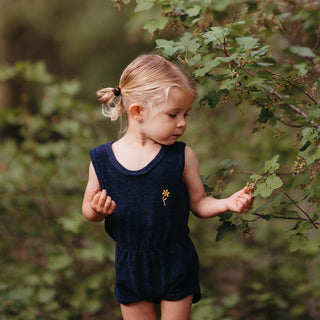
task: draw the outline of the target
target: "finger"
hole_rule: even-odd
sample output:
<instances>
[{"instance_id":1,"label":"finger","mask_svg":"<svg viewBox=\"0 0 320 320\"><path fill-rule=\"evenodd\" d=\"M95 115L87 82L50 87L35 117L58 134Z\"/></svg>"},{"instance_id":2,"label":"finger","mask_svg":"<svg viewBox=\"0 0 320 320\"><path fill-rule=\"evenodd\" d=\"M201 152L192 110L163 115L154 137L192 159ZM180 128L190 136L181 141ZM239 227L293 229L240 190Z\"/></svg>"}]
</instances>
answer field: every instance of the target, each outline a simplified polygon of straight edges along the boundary
<instances>
[{"instance_id":1,"label":"finger","mask_svg":"<svg viewBox=\"0 0 320 320\"><path fill-rule=\"evenodd\" d=\"M99 191L95 194L94 195L91 201L90 202L90 206L93 210L97 212L99 211L98 209L98 205L101 193L101 191Z\"/></svg>"},{"instance_id":2,"label":"finger","mask_svg":"<svg viewBox=\"0 0 320 320\"><path fill-rule=\"evenodd\" d=\"M105 189L101 191L100 196L98 201L98 205L99 211L103 210L104 209L107 198L107 194Z\"/></svg>"},{"instance_id":3,"label":"finger","mask_svg":"<svg viewBox=\"0 0 320 320\"><path fill-rule=\"evenodd\" d=\"M242 195L237 199L242 199L247 202L252 202L253 200L252 196L248 194L244 194Z\"/></svg>"},{"instance_id":4,"label":"finger","mask_svg":"<svg viewBox=\"0 0 320 320\"><path fill-rule=\"evenodd\" d=\"M247 186L244 188L245 194L251 195L249 196L253 197L252 196L255 190L254 189L252 186Z\"/></svg>"},{"instance_id":5,"label":"finger","mask_svg":"<svg viewBox=\"0 0 320 320\"><path fill-rule=\"evenodd\" d=\"M112 214L114 211L116 207L116 205L115 201L111 200L111 204L107 212L108 215Z\"/></svg>"},{"instance_id":6,"label":"finger","mask_svg":"<svg viewBox=\"0 0 320 320\"><path fill-rule=\"evenodd\" d=\"M253 184L249 184L248 182L247 189L247 193L251 195L252 196L255 190L254 189L254 185Z\"/></svg>"},{"instance_id":7,"label":"finger","mask_svg":"<svg viewBox=\"0 0 320 320\"><path fill-rule=\"evenodd\" d=\"M101 211L104 214L108 215L112 214L115 208L115 203L111 198L110 196L107 196L105 201L104 206Z\"/></svg>"},{"instance_id":8,"label":"finger","mask_svg":"<svg viewBox=\"0 0 320 320\"><path fill-rule=\"evenodd\" d=\"M90 201L90 202L94 200L93 199L99 191L99 189L97 188L95 188L91 196Z\"/></svg>"},{"instance_id":9,"label":"finger","mask_svg":"<svg viewBox=\"0 0 320 320\"><path fill-rule=\"evenodd\" d=\"M247 201L243 198L238 198L237 200L237 204L240 210L242 210L242 208L243 208L247 205Z\"/></svg>"},{"instance_id":10,"label":"finger","mask_svg":"<svg viewBox=\"0 0 320 320\"><path fill-rule=\"evenodd\" d=\"M93 204L97 206L100 198L101 192L102 191L98 191L98 192L94 194L92 199L91 202Z\"/></svg>"},{"instance_id":11,"label":"finger","mask_svg":"<svg viewBox=\"0 0 320 320\"><path fill-rule=\"evenodd\" d=\"M237 200L238 212L241 213L243 213L249 210L250 210L250 209L252 205L252 201L249 199L247 199L243 197L238 199Z\"/></svg>"},{"instance_id":12,"label":"finger","mask_svg":"<svg viewBox=\"0 0 320 320\"><path fill-rule=\"evenodd\" d=\"M248 194L248 188L246 185L245 187L233 194L238 197L244 195L244 194Z\"/></svg>"}]
</instances>

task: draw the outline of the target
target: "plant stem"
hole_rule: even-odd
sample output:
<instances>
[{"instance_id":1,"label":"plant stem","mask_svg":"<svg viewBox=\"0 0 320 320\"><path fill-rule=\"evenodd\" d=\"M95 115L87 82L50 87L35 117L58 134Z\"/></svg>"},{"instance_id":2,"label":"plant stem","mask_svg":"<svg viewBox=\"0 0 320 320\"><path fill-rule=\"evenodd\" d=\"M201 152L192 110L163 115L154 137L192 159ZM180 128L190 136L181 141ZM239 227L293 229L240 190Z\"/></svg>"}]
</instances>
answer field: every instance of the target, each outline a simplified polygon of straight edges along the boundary
<instances>
[{"instance_id":1,"label":"plant stem","mask_svg":"<svg viewBox=\"0 0 320 320\"><path fill-rule=\"evenodd\" d=\"M315 229L319 229L318 228L317 224L313 221L307 212L301 208L293 198L291 198L291 196L282 189L280 187L279 191L287 197L300 211L304 214L314 227Z\"/></svg>"}]
</instances>

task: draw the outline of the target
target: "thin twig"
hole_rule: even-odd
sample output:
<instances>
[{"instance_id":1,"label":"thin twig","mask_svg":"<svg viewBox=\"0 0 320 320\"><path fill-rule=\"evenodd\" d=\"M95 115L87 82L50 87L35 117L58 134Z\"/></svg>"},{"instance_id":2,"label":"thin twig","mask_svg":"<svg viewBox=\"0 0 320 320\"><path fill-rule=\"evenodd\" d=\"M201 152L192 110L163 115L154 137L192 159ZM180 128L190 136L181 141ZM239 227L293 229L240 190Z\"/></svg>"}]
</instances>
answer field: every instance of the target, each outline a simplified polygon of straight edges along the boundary
<instances>
[{"instance_id":1,"label":"thin twig","mask_svg":"<svg viewBox=\"0 0 320 320\"><path fill-rule=\"evenodd\" d=\"M291 124L280 118L276 116L277 120L286 125L287 126L294 128L301 128L305 126L303 125L297 125Z\"/></svg>"},{"instance_id":2,"label":"thin twig","mask_svg":"<svg viewBox=\"0 0 320 320\"><path fill-rule=\"evenodd\" d=\"M312 47L312 51L316 50L316 49L318 46L320 42L320 26L318 27L317 36L317 40L313 48Z\"/></svg>"},{"instance_id":3,"label":"thin twig","mask_svg":"<svg viewBox=\"0 0 320 320\"><path fill-rule=\"evenodd\" d=\"M286 103L287 106L299 114L306 119L309 119L308 115L301 110L295 106L291 104ZM269 87L269 88L274 95L281 100L282 100L283 96L278 92L271 87ZM224 52L227 57L231 56L230 55L226 50L226 46L225 39L224 40L224 46L217 46L218 49L223 49ZM296 87L303 92L308 96L312 99L311 100L318 104L317 101L306 92L302 89L296 86L294 87ZM249 76L253 77L256 75L255 74L246 69L243 69ZM310 120L310 122L315 128L320 128L320 125L319 125L315 122L312 120ZM237 64L238 64L236 60L234 59L233 58L233 62Z\"/></svg>"},{"instance_id":4,"label":"thin twig","mask_svg":"<svg viewBox=\"0 0 320 320\"><path fill-rule=\"evenodd\" d=\"M278 219L291 220L308 221L310 220L305 218L299 217L290 217L280 216L274 215L273 217L271 213L272 218ZM251 214L259 217L264 218L267 216L265 215L253 212ZM320 222L313 222L315 223L313 224L320 225ZM253 223L255 221L254 219ZM251 222L250 220L249 222Z\"/></svg>"},{"instance_id":5,"label":"thin twig","mask_svg":"<svg viewBox=\"0 0 320 320\"><path fill-rule=\"evenodd\" d=\"M318 105L318 102L307 92L294 83L292 82L288 79L283 76L283 75L272 72L271 70L263 67L260 67L261 70L265 72L269 73L274 76L279 77L285 81L289 84L303 93L311 100L316 104Z\"/></svg>"},{"instance_id":6,"label":"thin twig","mask_svg":"<svg viewBox=\"0 0 320 320\"><path fill-rule=\"evenodd\" d=\"M295 106L291 104L287 104L286 102L286 105L294 111L299 114L306 119L309 119L308 115L301 110ZM283 96L271 87L269 87L272 91L273 94L281 100L282 100ZM310 120L310 125L311 123L316 129L320 128L320 125L315 122L316 121Z\"/></svg>"},{"instance_id":7,"label":"thin twig","mask_svg":"<svg viewBox=\"0 0 320 320\"><path fill-rule=\"evenodd\" d=\"M291 198L291 196L282 189L280 187L279 191L283 194L298 208L308 219L314 227L316 229L318 229L318 227L316 223L312 220L308 213L299 206L295 200Z\"/></svg>"}]
</instances>

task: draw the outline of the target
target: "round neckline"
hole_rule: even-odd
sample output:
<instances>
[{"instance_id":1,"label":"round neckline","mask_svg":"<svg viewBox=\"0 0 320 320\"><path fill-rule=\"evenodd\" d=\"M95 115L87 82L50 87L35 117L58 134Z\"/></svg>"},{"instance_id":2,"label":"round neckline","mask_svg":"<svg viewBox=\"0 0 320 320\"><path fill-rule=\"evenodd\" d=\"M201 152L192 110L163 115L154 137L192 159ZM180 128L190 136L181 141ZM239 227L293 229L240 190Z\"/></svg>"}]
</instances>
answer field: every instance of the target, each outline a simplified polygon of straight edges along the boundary
<instances>
[{"instance_id":1,"label":"round neckline","mask_svg":"<svg viewBox=\"0 0 320 320\"><path fill-rule=\"evenodd\" d=\"M121 172L127 175L141 175L146 173L156 166L161 160L163 157L166 151L166 146L162 145L158 153L157 154L147 165L140 169L136 170L130 170L126 168L117 160L112 149L112 145L114 142L115 141L109 142L105 145L107 152L114 167Z\"/></svg>"}]
</instances>

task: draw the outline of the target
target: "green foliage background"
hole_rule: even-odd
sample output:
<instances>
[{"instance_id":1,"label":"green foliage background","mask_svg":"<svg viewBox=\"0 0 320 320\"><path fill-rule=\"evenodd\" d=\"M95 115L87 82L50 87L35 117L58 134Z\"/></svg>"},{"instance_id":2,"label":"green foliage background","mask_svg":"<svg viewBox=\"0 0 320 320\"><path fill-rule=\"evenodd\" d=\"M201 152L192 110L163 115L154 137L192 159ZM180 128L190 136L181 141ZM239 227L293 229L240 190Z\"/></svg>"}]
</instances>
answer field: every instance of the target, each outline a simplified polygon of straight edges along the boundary
<instances>
[{"instance_id":1,"label":"green foliage background","mask_svg":"<svg viewBox=\"0 0 320 320\"><path fill-rule=\"evenodd\" d=\"M114 243L104 234L103 225L90 223L81 216L81 204L89 165L88 149L117 137L118 126L102 119L94 92L101 87L117 85L122 68L138 54L154 50L180 64L191 73L199 84L200 97L192 113L184 140L198 153L204 183L209 194L216 197L227 196L249 181L255 188L255 207L245 215L225 214L219 218L204 221L192 217L190 223L191 234L200 255L203 299L192 308L191 320L230 319L318 319L320 315L319 198L319 76L320 8L316 1L256 1L204 0L196 1L142 0L132 1L84 0L59 2L34 0L28 2L0 0L0 224L1 244L0 319L121 319L119 309L113 295L114 267Z\"/></svg>"}]
</instances>

